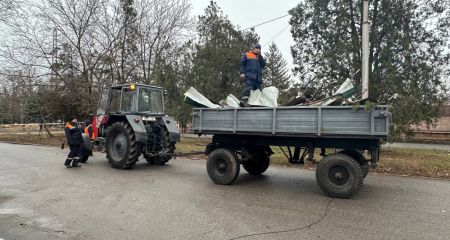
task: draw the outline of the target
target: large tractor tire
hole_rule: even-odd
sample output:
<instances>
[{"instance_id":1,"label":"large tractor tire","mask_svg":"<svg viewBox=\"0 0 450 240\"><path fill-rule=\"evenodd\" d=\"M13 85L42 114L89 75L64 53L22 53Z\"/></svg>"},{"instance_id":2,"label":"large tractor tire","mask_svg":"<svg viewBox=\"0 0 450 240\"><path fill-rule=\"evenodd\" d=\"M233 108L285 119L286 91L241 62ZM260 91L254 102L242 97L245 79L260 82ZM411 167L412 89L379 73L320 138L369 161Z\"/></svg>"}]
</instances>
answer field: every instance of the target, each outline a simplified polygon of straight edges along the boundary
<instances>
[{"instance_id":1,"label":"large tractor tire","mask_svg":"<svg viewBox=\"0 0 450 240\"><path fill-rule=\"evenodd\" d=\"M209 154L206 166L207 168L207 172L211 180L215 183L221 185L228 185L234 182L237 177L238 177L240 169L240 165L236 158L234 152L230 150L222 148L218 148Z\"/></svg>"},{"instance_id":2,"label":"large tractor tire","mask_svg":"<svg viewBox=\"0 0 450 240\"><path fill-rule=\"evenodd\" d=\"M139 145L136 140L135 134L132 128L128 123L122 122L115 122L108 130L106 142L106 149L107 157L109 161L113 168L122 169L128 169L135 165L138 160L140 154Z\"/></svg>"},{"instance_id":3,"label":"large tractor tire","mask_svg":"<svg viewBox=\"0 0 450 240\"><path fill-rule=\"evenodd\" d=\"M360 164L357 160L343 153L338 153L325 156L319 163L316 169L316 180L321 189L330 197L347 199L359 192L364 180Z\"/></svg>"},{"instance_id":4,"label":"large tractor tire","mask_svg":"<svg viewBox=\"0 0 450 240\"><path fill-rule=\"evenodd\" d=\"M263 152L254 152L256 153L251 153L251 159L246 160L248 161L242 162L242 164L243 168L251 175L260 175L265 172L268 168L270 164L270 156L269 156Z\"/></svg>"},{"instance_id":5,"label":"large tractor tire","mask_svg":"<svg viewBox=\"0 0 450 240\"><path fill-rule=\"evenodd\" d=\"M369 165L367 160L363 155L362 153L354 150L344 150L340 152L349 156L358 161L360 164L363 175L363 178L366 178L369 172Z\"/></svg>"},{"instance_id":6,"label":"large tractor tire","mask_svg":"<svg viewBox=\"0 0 450 240\"><path fill-rule=\"evenodd\" d=\"M175 151L175 142L170 142L169 133L164 127L161 138L161 149L165 150L165 154L166 153L170 154L170 156L144 156L148 163L156 165L163 165L169 161L172 157Z\"/></svg>"}]
</instances>

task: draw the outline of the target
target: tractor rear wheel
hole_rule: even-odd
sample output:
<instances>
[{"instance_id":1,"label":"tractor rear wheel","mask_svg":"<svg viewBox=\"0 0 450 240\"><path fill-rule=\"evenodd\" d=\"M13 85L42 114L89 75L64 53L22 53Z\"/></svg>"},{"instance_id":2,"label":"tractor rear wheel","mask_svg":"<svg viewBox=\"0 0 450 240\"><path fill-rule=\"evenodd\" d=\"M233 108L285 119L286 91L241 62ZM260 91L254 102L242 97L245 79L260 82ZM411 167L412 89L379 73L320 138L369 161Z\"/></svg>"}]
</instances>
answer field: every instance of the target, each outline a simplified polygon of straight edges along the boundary
<instances>
[{"instance_id":1,"label":"tractor rear wheel","mask_svg":"<svg viewBox=\"0 0 450 240\"><path fill-rule=\"evenodd\" d=\"M144 156L148 163L156 165L163 165L169 161L173 157L175 150L175 144L174 142L170 142L169 133L165 127L161 134L161 142L160 140L162 152L168 155L160 156Z\"/></svg>"},{"instance_id":2,"label":"tractor rear wheel","mask_svg":"<svg viewBox=\"0 0 450 240\"><path fill-rule=\"evenodd\" d=\"M138 160L140 154L139 145L136 140L135 134L132 128L128 123L122 122L115 122L108 130L106 142L106 149L107 157L109 161L113 168L122 169L128 169L135 165Z\"/></svg>"}]
</instances>

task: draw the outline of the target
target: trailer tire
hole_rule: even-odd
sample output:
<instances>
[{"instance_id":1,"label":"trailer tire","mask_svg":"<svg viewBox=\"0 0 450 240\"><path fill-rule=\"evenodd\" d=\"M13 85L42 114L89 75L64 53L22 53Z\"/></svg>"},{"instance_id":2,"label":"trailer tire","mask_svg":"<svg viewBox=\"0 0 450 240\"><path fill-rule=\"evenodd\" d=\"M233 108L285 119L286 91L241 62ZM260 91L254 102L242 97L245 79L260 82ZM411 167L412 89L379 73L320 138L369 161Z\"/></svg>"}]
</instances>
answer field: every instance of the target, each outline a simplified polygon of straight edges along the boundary
<instances>
[{"instance_id":1,"label":"trailer tire","mask_svg":"<svg viewBox=\"0 0 450 240\"><path fill-rule=\"evenodd\" d=\"M259 154L252 155L252 159L250 159L242 163L243 168L251 175L260 175L265 172L268 168L270 164L270 157L263 153L257 153Z\"/></svg>"},{"instance_id":2,"label":"trailer tire","mask_svg":"<svg viewBox=\"0 0 450 240\"><path fill-rule=\"evenodd\" d=\"M364 177L365 179L369 172L369 165L367 160L363 155L363 154L355 150L347 150L349 149L339 152L342 153L343 153L351 157L356 160L360 163L361 169L363 173L363 179Z\"/></svg>"},{"instance_id":3,"label":"trailer tire","mask_svg":"<svg viewBox=\"0 0 450 240\"><path fill-rule=\"evenodd\" d=\"M319 163L316 169L316 180L320 188L330 197L337 198L347 199L359 192L364 180L361 167L358 161L344 153L337 153L325 156Z\"/></svg>"},{"instance_id":4,"label":"trailer tire","mask_svg":"<svg viewBox=\"0 0 450 240\"><path fill-rule=\"evenodd\" d=\"M369 172L369 168L370 170L369 165L367 161L365 162L360 163L361 171L362 171L362 175L364 179L366 178Z\"/></svg>"},{"instance_id":5,"label":"trailer tire","mask_svg":"<svg viewBox=\"0 0 450 240\"><path fill-rule=\"evenodd\" d=\"M222 148L218 148L209 154L206 166L208 175L213 182L220 185L228 185L234 182L239 174L240 169L240 165L233 151L226 149Z\"/></svg>"}]
</instances>

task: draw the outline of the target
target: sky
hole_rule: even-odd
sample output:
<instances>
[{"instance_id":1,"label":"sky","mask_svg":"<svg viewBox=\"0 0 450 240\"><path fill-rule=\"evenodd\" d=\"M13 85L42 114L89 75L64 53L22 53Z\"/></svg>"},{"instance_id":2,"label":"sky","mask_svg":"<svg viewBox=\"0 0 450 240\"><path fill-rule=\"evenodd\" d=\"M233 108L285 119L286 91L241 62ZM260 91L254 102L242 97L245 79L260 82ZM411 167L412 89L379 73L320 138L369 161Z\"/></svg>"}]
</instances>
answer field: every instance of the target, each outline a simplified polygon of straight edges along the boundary
<instances>
[{"instance_id":1,"label":"sky","mask_svg":"<svg viewBox=\"0 0 450 240\"><path fill-rule=\"evenodd\" d=\"M299 2L299 0L215 0L218 5L223 12L234 25L238 25L242 29L253 26L258 24L287 14L289 10L295 7ZM290 16L277 20L255 28L256 33L260 36L260 42L263 47L262 52L268 51L268 46L272 41L276 43L288 64L289 69L293 69L293 60L291 55L290 48L294 43L290 31L290 27L288 23ZM210 0L191 0L192 5L193 7L192 14L196 15L200 15L204 13L204 9L209 5Z\"/></svg>"}]
</instances>

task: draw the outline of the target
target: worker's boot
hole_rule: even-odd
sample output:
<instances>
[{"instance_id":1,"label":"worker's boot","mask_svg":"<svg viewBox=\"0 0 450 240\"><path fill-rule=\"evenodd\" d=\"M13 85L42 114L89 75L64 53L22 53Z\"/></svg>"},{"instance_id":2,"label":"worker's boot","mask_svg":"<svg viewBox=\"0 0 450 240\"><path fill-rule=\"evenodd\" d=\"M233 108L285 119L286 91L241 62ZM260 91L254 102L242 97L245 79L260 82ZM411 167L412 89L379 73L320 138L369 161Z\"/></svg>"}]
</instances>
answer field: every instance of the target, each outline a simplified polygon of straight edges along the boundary
<instances>
[{"instance_id":1,"label":"worker's boot","mask_svg":"<svg viewBox=\"0 0 450 240\"><path fill-rule=\"evenodd\" d=\"M67 168L71 168L72 166L71 165L72 159L68 158L64 161L66 162L64 164Z\"/></svg>"},{"instance_id":2,"label":"worker's boot","mask_svg":"<svg viewBox=\"0 0 450 240\"><path fill-rule=\"evenodd\" d=\"M72 167L81 167L81 165L79 165L79 159L78 158L74 158L72 163Z\"/></svg>"},{"instance_id":3,"label":"worker's boot","mask_svg":"<svg viewBox=\"0 0 450 240\"><path fill-rule=\"evenodd\" d=\"M244 96L241 98L240 105L239 103L240 107L247 107L249 106L248 101L249 97L248 96Z\"/></svg>"}]
</instances>

